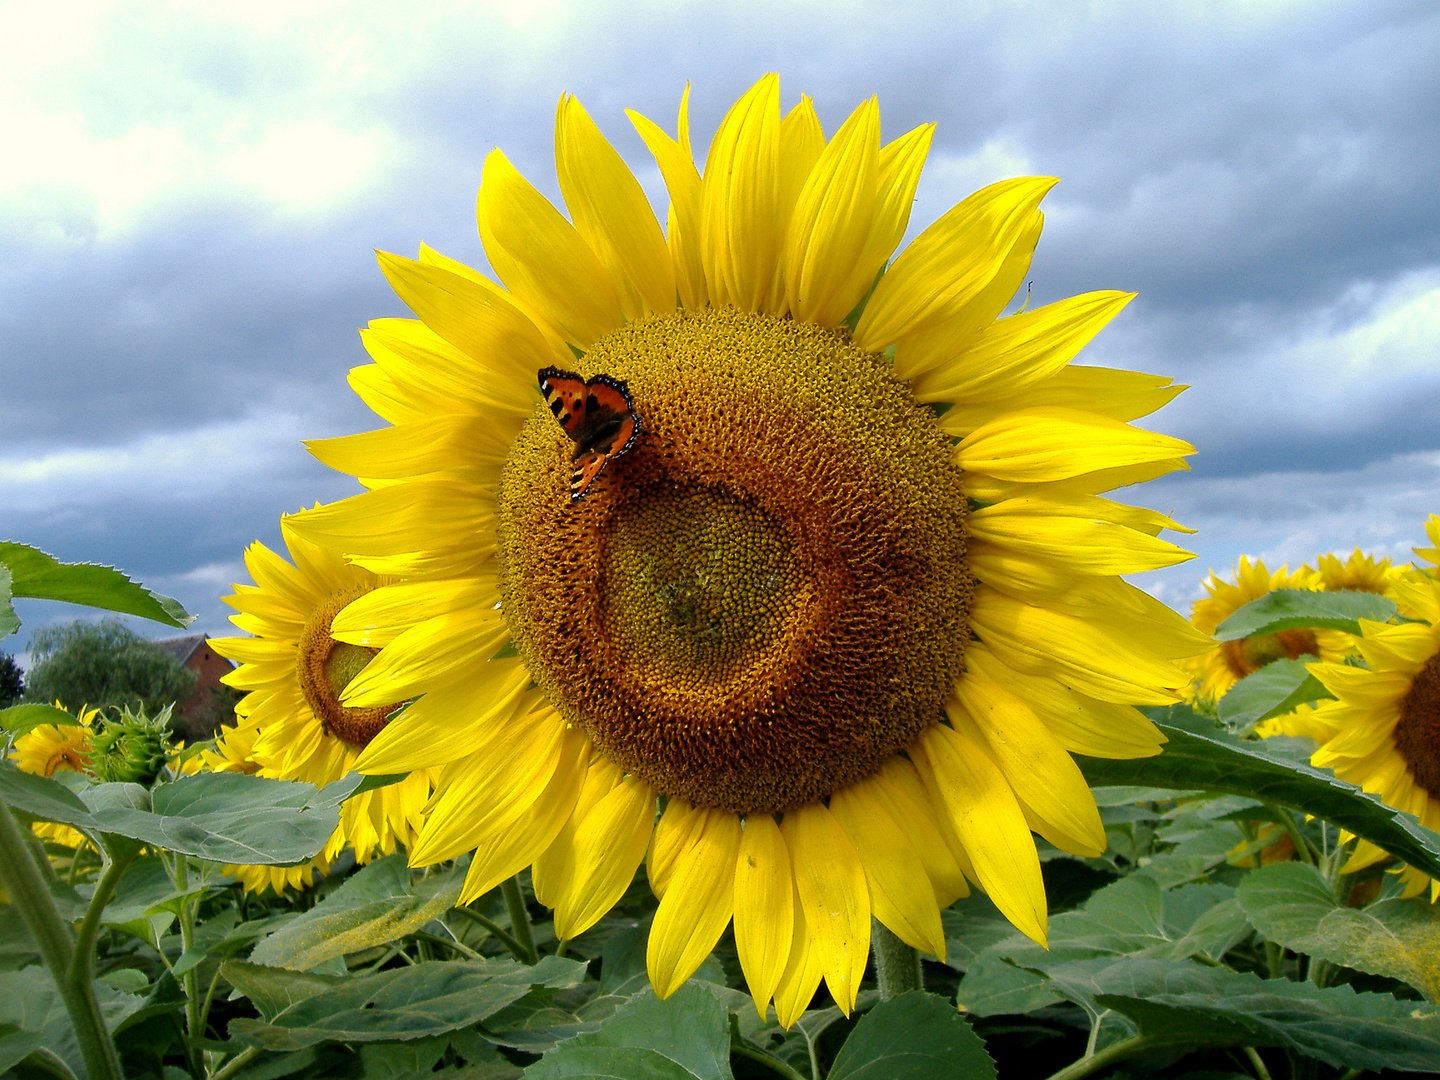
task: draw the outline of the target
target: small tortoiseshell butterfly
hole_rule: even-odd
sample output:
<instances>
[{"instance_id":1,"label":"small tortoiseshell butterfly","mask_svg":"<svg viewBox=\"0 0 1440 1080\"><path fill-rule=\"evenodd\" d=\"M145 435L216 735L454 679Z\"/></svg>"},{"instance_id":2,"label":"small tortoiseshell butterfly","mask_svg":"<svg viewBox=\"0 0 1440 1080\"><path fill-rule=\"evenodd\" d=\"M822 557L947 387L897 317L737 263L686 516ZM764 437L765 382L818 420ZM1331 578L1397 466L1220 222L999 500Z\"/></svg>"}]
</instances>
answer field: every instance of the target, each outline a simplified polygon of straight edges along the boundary
<instances>
[{"instance_id":1,"label":"small tortoiseshell butterfly","mask_svg":"<svg viewBox=\"0 0 1440 1080\"><path fill-rule=\"evenodd\" d=\"M570 484L570 503L577 502L586 495L607 462L625 454L644 430L625 382L601 373L587 380L575 373L549 367L538 372L539 385L551 410L565 431L576 444L572 462L574 466Z\"/></svg>"}]
</instances>

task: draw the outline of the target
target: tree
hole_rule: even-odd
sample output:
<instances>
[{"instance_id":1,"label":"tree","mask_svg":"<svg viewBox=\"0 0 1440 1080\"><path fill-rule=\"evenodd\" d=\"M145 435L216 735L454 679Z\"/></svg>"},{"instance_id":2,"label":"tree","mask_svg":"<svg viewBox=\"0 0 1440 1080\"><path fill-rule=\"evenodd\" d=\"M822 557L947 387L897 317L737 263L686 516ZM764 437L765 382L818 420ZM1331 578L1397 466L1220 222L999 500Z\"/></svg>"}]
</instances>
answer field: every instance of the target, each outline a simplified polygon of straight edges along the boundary
<instances>
[{"instance_id":1,"label":"tree","mask_svg":"<svg viewBox=\"0 0 1440 1080\"><path fill-rule=\"evenodd\" d=\"M22 671L12 656L8 654L0 654L0 708L7 708L17 703L22 697L24 686Z\"/></svg>"},{"instance_id":2,"label":"tree","mask_svg":"<svg viewBox=\"0 0 1440 1080\"><path fill-rule=\"evenodd\" d=\"M25 701L46 703L58 700L72 710L84 705L100 708L125 705L152 713L192 694L197 677L162 650L113 619L95 623L81 621L37 631L31 637L32 664L25 678Z\"/></svg>"}]
</instances>

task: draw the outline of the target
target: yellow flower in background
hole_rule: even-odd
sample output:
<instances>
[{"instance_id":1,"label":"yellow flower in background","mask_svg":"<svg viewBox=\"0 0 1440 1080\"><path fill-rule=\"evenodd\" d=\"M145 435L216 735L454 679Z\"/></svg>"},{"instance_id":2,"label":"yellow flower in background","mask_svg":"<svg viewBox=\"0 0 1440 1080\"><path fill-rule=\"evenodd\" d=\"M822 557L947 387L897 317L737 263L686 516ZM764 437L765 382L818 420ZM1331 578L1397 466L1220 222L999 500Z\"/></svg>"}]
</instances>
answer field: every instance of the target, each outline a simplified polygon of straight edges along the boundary
<instances>
[{"instance_id":1,"label":"yellow flower in background","mask_svg":"<svg viewBox=\"0 0 1440 1080\"><path fill-rule=\"evenodd\" d=\"M75 714L78 723L74 725L41 724L18 736L15 740L9 756L19 769L34 775L51 777L60 771L87 772L88 760L92 749L91 738L94 721L99 714L99 709L83 707ZM31 826L36 835L67 847L75 848L85 841L83 834L70 826L49 822L36 822ZM62 708L57 700L54 707Z\"/></svg>"},{"instance_id":2,"label":"yellow flower in background","mask_svg":"<svg viewBox=\"0 0 1440 1080\"><path fill-rule=\"evenodd\" d=\"M1389 559L1379 560L1357 548L1343 564L1334 554L1319 555L1317 561L1317 572L1326 591L1360 591L1389 596L1391 583L1408 570L1409 566L1393 567Z\"/></svg>"},{"instance_id":3,"label":"yellow flower in background","mask_svg":"<svg viewBox=\"0 0 1440 1080\"><path fill-rule=\"evenodd\" d=\"M1337 631L1302 628L1219 643L1187 664L1197 677L1193 690L1197 699L1211 703L1222 697L1241 679L1280 658L1296 659L1307 656L1339 661L1349 650L1350 636ZM1321 575L1304 565L1292 573L1286 565L1271 573L1262 561L1239 557L1233 585L1212 572L1202 583L1208 595L1193 604L1190 622L1199 632L1212 636L1219 625L1240 608L1276 589L1319 590L1325 588Z\"/></svg>"},{"instance_id":4,"label":"yellow flower in background","mask_svg":"<svg viewBox=\"0 0 1440 1080\"><path fill-rule=\"evenodd\" d=\"M381 254L383 272L419 320L376 320L362 335L375 364L351 372L351 385L392 427L311 445L320 460L360 478L372 491L295 516L292 530L375 573L407 578L356 598L330 624L336 640L382 650L338 695L354 710L416 699L371 740L355 764L370 774L442 769L412 863L431 864L475 850L462 899L478 896L527 866L563 940L584 933L620 898L642 861L660 902L649 939L649 977L662 998L692 974L733 919L741 966L761 1014L770 998L788 1027L824 981L848 1013L866 965L872 914L910 945L943 956L940 910L978 883L1021 931L1043 941L1047 906L1031 829L1067 852L1098 856L1107 843L1094 800L1070 753L1129 758L1157 753L1164 738L1133 706L1169 703L1188 678L1173 662L1210 645L1173 612L1118 577L1190 557L1155 534L1177 526L1163 515L1102 499L1101 493L1183 467L1189 444L1130 426L1180 391L1163 378L1069 363L1131 296L1099 291L999 319L1028 271L1052 178L1005 180L964 200L896 256L934 127L928 124L883 144L876 100L865 101L827 141L808 97L782 118L777 78L765 76L727 114L697 171L682 98L678 140L632 112L670 191L669 227L662 232L635 178L574 97L560 99L555 155L568 221L495 150L486 162L477 206L481 238L502 286L423 246L418 260ZM553 409L539 401L537 379L548 368Z\"/></svg>"},{"instance_id":5,"label":"yellow flower in background","mask_svg":"<svg viewBox=\"0 0 1440 1080\"><path fill-rule=\"evenodd\" d=\"M238 610L231 622L253 636L211 639L215 651L240 663L223 681L249 693L236 705L237 725L225 730L214 751L204 754L206 767L323 785L345 776L403 699L356 709L341 705L339 695L378 650L336 641L330 635L330 621L342 607L388 581L294 535L286 518L280 527L294 565L257 542L248 549L244 559L256 585L237 584L226 602ZM314 866L226 868L247 883L271 883L279 893L284 885L309 884L316 866L323 870L348 845L359 863L413 842L432 783L429 772L421 768L401 782L350 798L343 804L339 824Z\"/></svg>"},{"instance_id":6,"label":"yellow flower in background","mask_svg":"<svg viewBox=\"0 0 1440 1080\"><path fill-rule=\"evenodd\" d=\"M1333 768L1336 776L1379 796L1388 805L1416 816L1428 828L1440 831L1440 582L1432 577L1417 575L1395 581L1391 587L1403 613L1419 621L1392 625L1362 620L1358 649L1368 668L1336 663L1313 663L1307 668L1336 698L1319 704L1302 724L1283 717L1281 728L1286 734L1309 734L1321 743L1310 759L1313 766ZM1408 866L1403 873L1406 897L1429 889L1432 902L1440 896L1440 882ZM1386 858L1386 852L1365 840L1357 840L1356 850L1342 872L1352 872Z\"/></svg>"},{"instance_id":7,"label":"yellow flower in background","mask_svg":"<svg viewBox=\"0 0 1440 1080\"><path fill-rule=\"evenodd\" d=\"M1425 526L1426 535L1434 547L1413 549L1415 554L1425 561L1435 566L1440 566L1440 515L1433 514L1428 517ZM1422 567L1421 572L1433 576L1434 570L1425 570Z\"/></svg>"}]
</instances>

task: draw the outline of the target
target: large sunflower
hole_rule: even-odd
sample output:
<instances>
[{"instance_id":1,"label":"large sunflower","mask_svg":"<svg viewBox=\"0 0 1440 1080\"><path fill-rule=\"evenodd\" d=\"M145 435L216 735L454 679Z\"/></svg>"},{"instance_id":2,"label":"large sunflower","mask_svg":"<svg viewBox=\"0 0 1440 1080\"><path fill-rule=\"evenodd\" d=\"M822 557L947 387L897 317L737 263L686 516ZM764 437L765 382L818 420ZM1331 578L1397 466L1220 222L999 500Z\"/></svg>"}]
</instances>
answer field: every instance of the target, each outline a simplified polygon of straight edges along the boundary
<instances>
[{"instance_id":1,"label":"large sunflower","mask_svg":"<svg viewBox=\"0 0 1440 1080\"><path fill-rule=\"evenodd\" d=\"M284 517L280 528L294 565L256 541L245 553L245 563L256 585L237 584L226 601L239 612L230 621L253 636L211 639L215 651L241 663L221 680L249 693L236 705L237 724L223 733L215 752L203 755L206 768L324 784L351 772L360 753L382 729L401 699L357 709L341 705L339 695L377 650L336 641L330 635L330 621L342 607L389 581L295 535ZM250 888L272 887L277 891L310 883L315 868L323 870L348 844L361 864L411 842L419 831L422 809L430 794L431 773L419 768L402 782L355 796L343 805L339 824L315 862L297 867L227 868Z\"/></svg>"},{"instance_id":2,"label":"large sunflower","mask_svg":"<svg viewBox=\"0 0 1440 1080\"><path fill-rule=\"evenodd\" d=\"M660 903L649 938L649 977L663 998L692 974L733 918L740 962L756 1003L792 1024L824 978L841 1009L852 1007L869 951L871 913L911 946L944 955L939 911L977 882L1022 932L1043 941L1047 907L1031 828L1064 850L1098 856L1106 842L1094 801L1069 752L1124 758L1158 753L1163 737L1133 706L1171 702L1187 678L1172 661L1209 645L1174 613L1118 577L1190 557L1155 535L1171 521L1099 494L1182 467L1188 444L1128 425L1178 393L1166 378L1068 363L1131 296L1102 291L998 319L1026 275L1052 178L1006 180L967 198L886 264L903 234L933 126L882 144L877 103L866 100L827 142L808 98L781 118L778 79L765 76L728 111L698 172L682 98L678 140L633 113L672 199L664 233L632 174L573 97L560 99L554 147L568 221L496 150L486 161L478 203L479 233L501 285L424 247L417 261L382 253L382 271L420 320L377 320L362 335L375 364L351 372L351 385L392 427L311 445L319 459L366 480L375 490L297 516L294 530L375 572L409 577L352 602L331 625L336 639L383 650L340 696L352 708L419 698L371 742L356 767L376 774L444 766L412 862L425 865L476 849L463 896L475 897L526 866L561 939L582 934L619 899L643 859ZM550 384L590 389L540 404L537 374Z\"/></svg>"},{"instance_id":3,"label":"large sunflower","mask_svg":"<svg viewBox=\"0 0 1440 1080\"><path fill-rule=\"evenodd\" d=\"M1356 640L1356 648L1368 667L1321 662L1306 667L1336 698L1278 719L1266 734L1306 735L1321 743L1310 759L1315 766L1332 768L1337 776L1379 796L1388 805L1413 814L1431 830L1440 830L1440 582L1433 569L1407 570L1389 577L1386 594L1393 598L1408 621L1395 625L1361 620L1362 636ZM1387 852L1366 840L1357 840L1356 849L1343 871L1354 872L1387 857ZM1432 902L1440 897L1440 882L1408 866L1402 872L1408 897L1429 889ZM1425 528L1435 548L1416 548L1416 554L1430 563L1440 562L1440 515L1430 515Z\"/></svg>"}]
</instances>

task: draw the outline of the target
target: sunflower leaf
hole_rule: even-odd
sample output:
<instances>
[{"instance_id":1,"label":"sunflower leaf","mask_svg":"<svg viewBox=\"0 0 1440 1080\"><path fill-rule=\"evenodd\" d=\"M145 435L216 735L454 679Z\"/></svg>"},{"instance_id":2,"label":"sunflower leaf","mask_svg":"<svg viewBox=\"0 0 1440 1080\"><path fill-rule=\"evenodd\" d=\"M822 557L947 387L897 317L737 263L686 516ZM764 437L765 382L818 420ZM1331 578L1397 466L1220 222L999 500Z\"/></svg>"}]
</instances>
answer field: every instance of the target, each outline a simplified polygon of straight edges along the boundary
<instances>
[{"instance_id":1,"label":"sunflower leaf","mask_svg":"<svg viewBox=\"0 0 1440 1080\"><path fill-rule=\"evenodd\" d=\"M563 1042L526 1071L527 1080L555 1080L597 1077L624 1077L628 1080L733 1080L729 1062L730 1033L728 1013L716 997L697 982L689 982L662 1002L651 993L642 994L618 1009L594 1031Z\"/></svg>"},{"instance_id":2,"label":"sunflower leaf","mask_svg":"<svg viewBox=\"0 0 1440 1080\"><path fill-rule=\"evenodd\" d=\"M1367 592L1276 589L1239 608L1217 627L1214 637L1223 642L1303 627L1332 629L1354 634L1360 634L1359 619L1383 622L1395 615L1397 606L1388 598Z\"/></svg>"},{"instance_id":3,"label":"sunflower leaf","mask_svg":"<svg viewBox=\"0 0 1440 1080\"><path fill-rule=\"evenodd\" d=\"M1430 1002L1440 1002L1440 913L1422 898L1381 900L1361 910L1339 905L1332 890L1315 868L1299 863L1285 863L1264 868L1248 875L1237 889L1237 899L1250 921L1266 938L1285 947L1353 969L1402 980L1423 993Z\"/></svg>"},{"instance_id":4,"label":"sunflower leaf","mask_svg":"<svg viewBox=\"0 0 1440 1080\"><path fill-rule=\"evenodd\" d=\"M1280 658L1242 679L1221 698L1218 704L1220 719L1235 733L1244 734L1261 721L1291 712L1302 703L1334 697L1306 668L1307 661L1313 662L1313 658L1297 659Z\"/></svg>"},{"instance_id":5,"label":"sunflower leaf","mask_svg":"<svg viewBox=\"0 0 1440 1080\"><path fill-rule=\"evenodd\" d=\"M13 595L13 574L5 564L0 563L0 639L10 636L18 630L21 624L17 614L11 602Z\"/></svg>"},{"instance_id":6,"label":"sunflower leaf","mask_svg":"<svg viewBox=\"0 0 1440 1080\"><path fill-rule=\"evenodd\" d=\"M78 718L65 710L51 705L35 704L21 704L0 711L0 727L12 735L17 737L42 724L82 726Z\"/></svg>"},{"instance_id":7,"label":"sunflower leaf","mask_svg":"<svg viewBox=\"0 0 1440 1080\"><path fill-rule=\"evenodd\" d=\"M188 627L195 619L175 599L150 591L115 568L87 563L63 563L36 548L13 542L0 542L0 561L13 577L10 596L56 600L133 615L179 628ZM4 611L0 609L0 636L6 636Z\"/></svg>"},{"instance_id":8,"label":"sunflower leaf","mask_svg":"<svg viewBox=\"0 0 1440 1080\"><path fill-rule=\"evenodd\" d=\"M1239 795L1301 811L1346 829L1428 874L1440 877L1440 835L1420 825L1414 816L1384 805L1378 797L1336 778L1330 770L1316 768L1268 748L1265 742L1242 742L1183 704L1149 711L1152 718L1169 740L1159 756L1121 761L1077 756L1077 761L1091 786L1132 784Z\"/></svg>"},{"instance_id":9,"label":"sunflower leaf","mask_svg":"<svg viewBox=\"0 0 1440 1080\"><path fill-rule=\"evenodd\" d=\"M996 1075L994 1063L980 1038L946 1000L937 995L914 990L879 1004L863 1016L844 1043L829 1073L830 1080L949 1080L958 1076L971 1080L988 1080Z\"/></svg>"},{"instance_id":10,"label":"sunflower leaf","mask_svg":"<svg viewBox=\"0 0 1440 1080\"><path fill-rule=\"evenodd\" d=\"M1133 1021L1144 1035L1182 1046L1278 1046L1334 1066L1379 1071L1383 1069L1432 1072L1440 1069L1440 1009L1378 993L1357 993L1348 986L1325 988L1283 979L1263 980L1254 974L1142 957L1052 963L1043 958L1032 966L1050 978L1057 991L1089 1008L1112 1009Z\"/></svg>"},{"instance_id":11,"label":"sunflower leaf","mask_svg":"<svg viewBox=\"0 0 1440 1080\"><path fill-rule=\"evenodd\" d=\"M254 1003L265 1019L238 1018L230 1022L230 1037L266 1050L293 1051L331 1041L357 1043L406 1041L468 1028L528 994L533 987L564 987L578 984L584 975L584 964L547 955L533 968L508 960L428 962L361 976L323 976L233 961L222 966L221 975Z\"/></svg>"}]
</instances>

